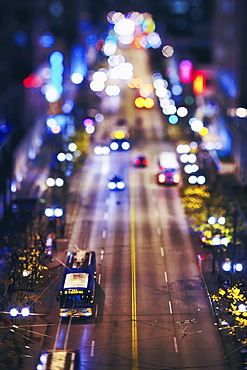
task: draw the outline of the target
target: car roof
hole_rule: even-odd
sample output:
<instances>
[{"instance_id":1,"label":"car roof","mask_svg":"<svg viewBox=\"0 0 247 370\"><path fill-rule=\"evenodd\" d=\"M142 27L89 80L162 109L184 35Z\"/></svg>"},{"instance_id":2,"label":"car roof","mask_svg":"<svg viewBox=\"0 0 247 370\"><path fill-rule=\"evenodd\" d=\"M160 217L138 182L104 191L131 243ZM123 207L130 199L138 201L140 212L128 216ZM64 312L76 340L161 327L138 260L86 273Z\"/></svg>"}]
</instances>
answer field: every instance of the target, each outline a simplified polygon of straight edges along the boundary
<instances>
[{"instance_id":1,"label":"car roof","mask_svg":"<svg viewBox=\"0 0 247 370\"><path fill-rule=\"evenodd\" d=\"M119 173L120 174L115 174L110 176L109 179L112 180L122 180L123 179L123 175Z\"/></svg>"}]
</instances>

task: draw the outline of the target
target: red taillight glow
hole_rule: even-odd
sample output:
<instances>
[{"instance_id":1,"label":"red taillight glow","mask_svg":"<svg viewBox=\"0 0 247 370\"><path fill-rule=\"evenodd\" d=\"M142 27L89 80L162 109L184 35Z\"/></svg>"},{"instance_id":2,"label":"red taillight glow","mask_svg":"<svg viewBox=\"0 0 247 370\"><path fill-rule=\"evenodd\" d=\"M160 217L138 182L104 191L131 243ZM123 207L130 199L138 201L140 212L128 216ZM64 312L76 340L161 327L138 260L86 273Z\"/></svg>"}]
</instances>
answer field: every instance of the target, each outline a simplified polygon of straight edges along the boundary
<instances>
[{"instance_id":1,"label":"red taillight glow","mask_svg":"<svg viewBox=\"0 0 247 370\"><path fill-rule=\"evenodd\" d=\"M138 158L134 160L134 164L137 165L141 164L140 163L140 160Z\"/></svg>"},{"instance_id":2,"label":"red taillight glow","mask_svg":"<svg viewBox=\"0 0 247 370\"><path fill-rule=\"evenodd\" d=\"M150 162L146 159L145 160L144 158L143 163L146 167L149 163Z\"/></svg>"},{"instance_id":3,"label":"red taillight glow","mask_svg":"<svg viewBox=\"0 0 247 370\"><path fill-rule=\"evenodd\" d=\"M175 176L174 174L174 183L179 183L180 179L180 175L176 174Z\"/></svg>"},{"instance_id":4,"label":"red taillight glow","mask_svg":"<svg viewBox=\"0 0 247 370\"><path fill-rule=\"evenodd\" d=\"M163 174L159 174L158 177L158 182L160 183L164 183L165 181L165 175Z\"/></svg>"}]
</instances>

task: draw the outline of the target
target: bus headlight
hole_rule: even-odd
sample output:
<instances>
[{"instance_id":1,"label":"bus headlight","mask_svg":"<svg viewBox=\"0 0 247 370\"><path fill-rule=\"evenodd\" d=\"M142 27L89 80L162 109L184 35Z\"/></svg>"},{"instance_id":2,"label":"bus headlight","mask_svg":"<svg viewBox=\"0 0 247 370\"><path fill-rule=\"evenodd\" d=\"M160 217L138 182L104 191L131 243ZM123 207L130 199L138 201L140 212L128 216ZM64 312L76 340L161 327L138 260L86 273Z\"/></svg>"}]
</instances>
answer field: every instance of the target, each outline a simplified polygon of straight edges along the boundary
<instances>
[{"instance_id":1,"label":"bus headlight","mask_svg":"<svg viewBox=\"0 0 247 370\"><path fill-rule=\"evenodd\" d=\"M67 312L60 312L60 316L63 317L68 317L68 316Z\"/></svg>"}]
</instances>

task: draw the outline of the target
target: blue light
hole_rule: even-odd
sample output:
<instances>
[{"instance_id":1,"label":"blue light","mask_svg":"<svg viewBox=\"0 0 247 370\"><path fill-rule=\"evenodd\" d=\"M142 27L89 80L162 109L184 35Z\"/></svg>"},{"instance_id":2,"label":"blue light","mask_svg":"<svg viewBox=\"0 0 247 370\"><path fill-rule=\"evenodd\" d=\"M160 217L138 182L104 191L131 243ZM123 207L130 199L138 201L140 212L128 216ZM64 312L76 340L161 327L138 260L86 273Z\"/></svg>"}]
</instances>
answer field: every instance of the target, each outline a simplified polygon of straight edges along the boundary
<instances>
[{"instance_id":1,"label":"blue light","mask_svg":"<svg viewBox=\"0 0 247 370\"><path fill-rule=\"evenodd\" d=\"M172 86L171 90L173 95L178 96L182 94L183 90L181 85L180 84L176 84Z\"/></svg>"},{"instance_id":2,"label":"blue light","mask_svg":"<svg viewBox=\"0 0 247 370\"><path fill-rule=\"evenodd\" d=\"M51 53L50 56L50 62L51 64L56 63L62 63L64 58L62 52L58 51L55 51Z\"/></svg>"},{"instance_id":3,"label":"blue light","mask_svg":"<svg viewBox=\"0 0 247 370\"><path fill-rule=\"evenodd\" d=\"M86 39L86 44L90 47L95 47L97 43L98 39L97 37L93 35L89 35Z\"/></svg>"},{"instance_id":4,"label":"blue light","mask_svg":"<svg viewBox=\"0 0 247 370\"><path fill-rule=\"evenodd\" d=\"M50 59L49 57L51 68L51 81L59 96L60 95L61 95L63 91L63 76L64 68L63 64L64 58L63 54L59 51L55 51L50 54Z\"/></svg>"},{"instance_id":5,"label":"blue light","mask_svg":"<svg viewBox=\"0 0 247 370\"><path fill-rule=\"evenodd\" d=\"M0 132L3 133L7 133L9 130L6 124L0 124Z\"/></svg>"},{"instance_id":6,"label":"blue light","mask_svg":"<svg viewBox=\"0 0 247 370\"><path fill-rule=\"evenodd\" d=\"M27 47L28 43L28 37L26 33L27 32L21 31L16 31L13 36L13 40L17 46L22 47L22 48Z\"/></svg>"},{"instance_id":7,"label":"blue light","mask_svg":"<svg viewBox=\"0 0 247 370\"><path fill-rule=\"evenodd\" d=\"M71 59L71 81L76 84L80 84L83 80L87 73L87 69L86 52L85 48L80 45L76 45L72 50Z\"/></svg>"},{"instance_id":8,"label":"blue light","mask_svg":"<svg viewBox=\"0 0 247 370\"><path fill-rule=\"evenodd\" d=\"M176 124L178 121L178 117L175 115L171 115L168 119L169 123L174 124Z\"/></svg>"},{"instance_id":9,"label":"blue light","mask_svg":"<svg viewBox=\"0 0 247 370\"><path fill-rule=\"evenodd\" d=\"M42 35L40 39L40 43L43 47L48 48L52 47L54 44L54 38L52 34L47 33L43 35Z\"/></svg>"}]
</instances>

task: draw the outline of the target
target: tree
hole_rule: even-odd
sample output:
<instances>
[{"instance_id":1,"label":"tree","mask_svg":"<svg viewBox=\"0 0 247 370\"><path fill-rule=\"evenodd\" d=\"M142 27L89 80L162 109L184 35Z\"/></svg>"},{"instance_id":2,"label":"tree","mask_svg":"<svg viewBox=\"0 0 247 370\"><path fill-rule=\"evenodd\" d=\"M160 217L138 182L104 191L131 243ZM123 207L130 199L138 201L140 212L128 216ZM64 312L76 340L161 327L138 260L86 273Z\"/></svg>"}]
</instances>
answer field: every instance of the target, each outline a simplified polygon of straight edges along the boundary
<instances>
[{"instance_id":1,"label":"tree","mask_svg":"<svg viewBox=\"0 0 247 370\"><path fill-rule=\"evenodd\" d=\"M215 308L221 327L223 327L227 330L229 334L234 336L243 344L247 344L247 297L246 299L247 288L242 288L241 285L237 285L226 289L220 288L217 294L211 296L213 303L214 301Z\"/></svg>"}]
</instances>

